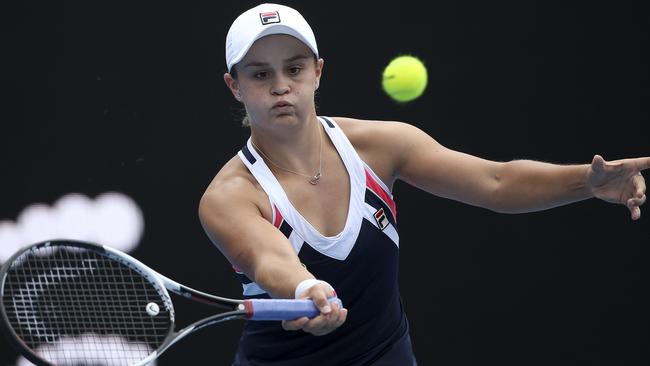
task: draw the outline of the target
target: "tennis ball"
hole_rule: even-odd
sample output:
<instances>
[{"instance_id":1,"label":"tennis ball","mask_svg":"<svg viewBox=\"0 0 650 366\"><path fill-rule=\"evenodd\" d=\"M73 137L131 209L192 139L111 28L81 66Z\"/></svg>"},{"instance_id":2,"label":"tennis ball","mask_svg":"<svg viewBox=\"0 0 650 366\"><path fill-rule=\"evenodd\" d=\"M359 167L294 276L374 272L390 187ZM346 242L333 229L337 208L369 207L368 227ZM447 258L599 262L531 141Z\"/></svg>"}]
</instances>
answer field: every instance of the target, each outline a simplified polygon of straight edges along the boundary
<instances>
[{"instance_id":1,"label":"tennis ball","mask_svg":"<svg viewBox=\"0 0 650 366\"><path fill-rule=\"evenodd\" d=\"M418 58L408 55L403 55L395 58L387 65L383 72L382 85L384 91L394 100L402 103L411 101L421 96L427 86L428 76L426 67Z\"/></svg>"}]
</instances>

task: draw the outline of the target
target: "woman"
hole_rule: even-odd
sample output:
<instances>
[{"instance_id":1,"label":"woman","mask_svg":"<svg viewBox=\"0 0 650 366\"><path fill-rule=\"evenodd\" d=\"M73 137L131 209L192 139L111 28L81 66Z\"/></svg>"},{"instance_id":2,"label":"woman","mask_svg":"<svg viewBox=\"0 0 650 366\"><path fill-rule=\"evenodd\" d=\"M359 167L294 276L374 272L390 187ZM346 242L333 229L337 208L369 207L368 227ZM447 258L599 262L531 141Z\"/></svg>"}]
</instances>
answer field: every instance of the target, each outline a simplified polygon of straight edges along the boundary
<instances>
[{"instance_id":1,"label":"woman","mask_svg":"<svg viewBox=\"0 0 650 366\"><path fill-rule=\"evenodd\" d=\"M320 316L283 322L250 322L245 326L234 365L415 365L407 321L400 300L397 279L399 237L396 228L396 209L390 189L398 179L436 195L501 212L514 213L542 210L593 197L628 206L633 220L640 218L640 206L645 202L645 182L639 171L650 167L650 157L607 162L596 154L591 164L563 166L531 161L494 162L447 149L418 129L406 123L317 117L313 95L318 88L324 65L310 26L296 10L281 5L263 4L245 12L232 23L226 41L226 60L228 71L223 78L235 98L245 106L252 135L243 149L222 168L206 190L199 207L200 219L208 235L232 264L242 281L245 297L311 298L320 310ZM328 297L339 296L345 307L329 306Z\"/></svg>"}]
</instances>

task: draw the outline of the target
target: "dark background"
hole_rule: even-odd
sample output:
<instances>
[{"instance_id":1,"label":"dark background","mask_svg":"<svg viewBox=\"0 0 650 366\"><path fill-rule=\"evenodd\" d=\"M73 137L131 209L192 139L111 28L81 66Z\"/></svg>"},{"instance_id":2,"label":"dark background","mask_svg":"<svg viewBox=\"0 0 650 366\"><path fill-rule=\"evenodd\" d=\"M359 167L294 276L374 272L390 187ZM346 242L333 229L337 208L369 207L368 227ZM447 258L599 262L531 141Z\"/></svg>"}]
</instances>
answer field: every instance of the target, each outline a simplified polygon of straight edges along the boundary
<instances>
[{"instance_id":1,"label":"dark background","mask_svg":"<svg viewBox=\"0 0 650 366\"><path fill-rule=\"evenodd\" d=\"M197 201L214 174L243 144L249 133L239 125L240 108L223 85L225 35L234 17L257 3L249 1L229 2L52 1L48 2L7 2L0 6L1 49L0 120L0 218L14 220L24 206L37 202L51 203L71 191L93 196L108 191L121 191L134 198L143 210L146 227L140 248L131 254L173 279L205 291L238 298L242 291L226 261L203 233L197 217ZM649 25L647 14L640 6L620 2L476 1L431 2L402 0L398 2L355 2L351 1L283 2L300 10L313 27L326 65L317 100L320 115L407 121L419 127L450 148L500 161L525 158L561 163L587 163L596 152L609 159L648 155ZM650 327L647 294L650 215L632 223L625 208L593 199L544 212L507 216L431 196L399 182L394 189L400 217L402 295L412 327L413 346L420 365L547 364L647 365L650 361ZM232 322L205 330L175 345L158 361L159 365L187 364L189 357L199 364L226 365L232 358L242 323ZM424 59L429 71L429 86L420 100L404 105L393 104L380 90L381 71L393 56L409 53ZM178 300L179 322L186 323L208 313L205 308ZM17 356L5 342L0 343L0 364L12 364Z\"/></svg>"}]
</instances>

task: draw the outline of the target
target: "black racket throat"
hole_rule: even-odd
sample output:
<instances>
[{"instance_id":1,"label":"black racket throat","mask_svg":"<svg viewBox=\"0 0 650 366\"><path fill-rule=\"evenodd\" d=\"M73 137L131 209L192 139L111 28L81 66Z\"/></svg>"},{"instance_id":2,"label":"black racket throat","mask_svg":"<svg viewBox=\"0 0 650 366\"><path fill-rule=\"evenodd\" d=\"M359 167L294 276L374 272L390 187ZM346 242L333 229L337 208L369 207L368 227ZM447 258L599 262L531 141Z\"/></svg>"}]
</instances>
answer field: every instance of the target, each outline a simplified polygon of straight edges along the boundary
<instances>
[{"instance_id":1,"label":"black racket throat","mask_svg":"<svg viewBox=\"0 0 650 366\"><path fill-rule=\"evenodd\" d=\"M178 289L173 289L167 288L171 291L185 298L205 304L223 309L229 309L238 308L244 301L235 299L225 298L205 293L182 285L180 285Z\"/></svg>"}]
</instances>

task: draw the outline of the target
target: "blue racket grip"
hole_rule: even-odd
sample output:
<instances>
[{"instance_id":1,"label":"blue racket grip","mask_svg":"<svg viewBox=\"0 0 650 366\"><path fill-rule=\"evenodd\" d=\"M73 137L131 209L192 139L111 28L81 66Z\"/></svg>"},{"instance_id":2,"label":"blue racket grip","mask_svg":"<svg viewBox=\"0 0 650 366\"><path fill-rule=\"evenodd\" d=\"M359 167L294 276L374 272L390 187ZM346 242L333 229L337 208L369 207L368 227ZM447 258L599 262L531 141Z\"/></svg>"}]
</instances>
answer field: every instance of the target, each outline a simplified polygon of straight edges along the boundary
<instances>
[{"instance_id":1,"label":"blue racket grip","mask_svg":"<svg viewBox=\"0 0 650 366\"><path fill-rule=\"evenodd\" d=\"M321 313L311 299L307 299L252 299L243 301L248 319L253 320L293 320L305 316L311 318L315 317ZM337 297L328 298L331 304L337 303L339 308L343 308L341 300Z\"/></svg>"}]
</instances>

